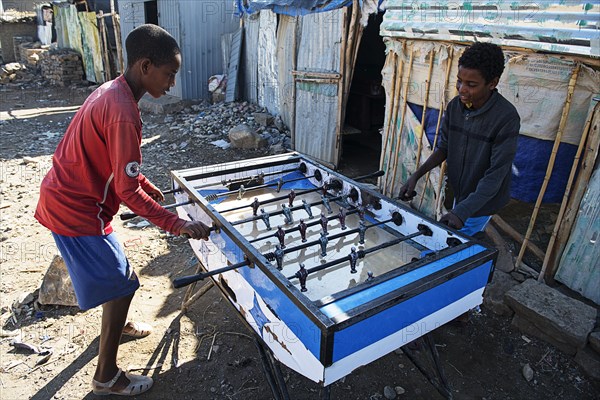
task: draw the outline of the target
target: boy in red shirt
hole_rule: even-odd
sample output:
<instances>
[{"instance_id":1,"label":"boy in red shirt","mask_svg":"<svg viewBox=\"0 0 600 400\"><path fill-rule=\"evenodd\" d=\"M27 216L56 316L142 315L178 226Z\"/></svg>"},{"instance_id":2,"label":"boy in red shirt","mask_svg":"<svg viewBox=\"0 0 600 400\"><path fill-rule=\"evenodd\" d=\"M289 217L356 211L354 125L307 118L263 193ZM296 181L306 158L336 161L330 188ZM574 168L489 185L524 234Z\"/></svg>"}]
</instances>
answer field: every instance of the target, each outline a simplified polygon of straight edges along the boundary
<instances>
[{"instance_id":1,"label":"boy in red shirt","mask_svg":"<svg viewBox=\"0 0 600 400\"><path fill-rule=\"evenodd\" d=\"M181 52L176 40L163 29L155 25L147 24L134 29L126 39L128 65L124 75L102 85L88 97L71 122L53 157L53 166L43 180L35 216L38 221L50 229L71 277L80 308L84 310L102 305L103 309L98 361L92 384L94 394L136 395L149 390L153 383L151 377L122 374L116 362L119 343L122 333L140 337L149 334L150 328L144 324L125 323L129 307L139 282L112 230L111 221L123 201L133 212L175 235L186 234L195 239L207 239L210 229L201 222L185 221L156 203L164 200L163 194L141 172L141 121L138 102L146 92L156 98L165 94L175 83L175 76L181 65Z\"/></svg>"}]
</instances>

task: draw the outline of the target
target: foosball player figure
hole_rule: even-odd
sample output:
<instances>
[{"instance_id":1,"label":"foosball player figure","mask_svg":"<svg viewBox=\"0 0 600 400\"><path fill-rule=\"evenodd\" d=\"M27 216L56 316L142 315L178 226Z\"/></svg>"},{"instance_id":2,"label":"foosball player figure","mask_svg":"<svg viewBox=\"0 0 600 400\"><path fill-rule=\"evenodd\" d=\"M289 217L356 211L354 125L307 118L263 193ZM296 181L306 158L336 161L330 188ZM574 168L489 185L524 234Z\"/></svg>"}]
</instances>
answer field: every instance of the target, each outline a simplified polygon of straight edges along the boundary
<instances>
[{"instance_id":1,"label":"foosball player figure","mask_svg":"<svg viewBox=\"0 0 600 400\"><path fill-rule=\"evenodd\" d=\"M258 210L260 206L260 203L257 197L255 197L254 200L251 205L252 207L253 212L253 216L257 216Z\"/></svg>"},{"instance_id":2,"label":"foosball player figure","mask_svg":"<svg viewBox=\"0 0 600 400\"><path fill-rule=\"evenodd\" d=\"M270 217L268 213L265 212L264 208L261 208L261 217L264 222L266 226L267 230L271 230L271 228L269 218Z\"/></svg>"},{"instance_id":3,"label":"foosball player figure","mask_svg":"<svg viewBox=\"0 0 600 400\"><path fill-rule=\"evenodd\" d=\"M364 221L365 217L365 207L360 204L357 206L356 207L357 211L360 221Z\"/></svg>"},{"instance_id":4,"label":"foosball player figure","mask_svg":"<svg viewBox=\"0 0 600 400\"><path fill-rule=\"evenodd\" d=\"M313 213L312 215L311 207L309 203L308 204L304 198L302 201L302 205L304 209L307 213L309 217L309 218L313 218Z\"/></svg>"},{"instance_id":5,"label":"foosball player figure","mask_svg":"<svg viewBox=\"0 0 600 400\"><path fill-rule=\"evenodd\" d=\"M305 292L307 291L306 284L306 280L308 275L308 271L305 269L305 265L302 263L300 263L300 270L296 272L295 276L299 279L301 288L301 292Z\"/></svg>"},{"instance_id":6,"label":"foosball player figure","mask_svg":"<svg viewBox=\"0 0 600 400\"><path fill-rule=\"evenodd\" d=\"M246 191L244 185L240 185L239 190L238 188L238 193L237 200L241 200Z\"/></svg>"},{"instance_id":7,"label":"foosball player figure","mask_svg":"<svg viewBox=\"0 0 600 400\"><path fill-rule=\"evenodd\" d=\"M326 181L322 186L321 189L322 189L322 193L325 197L326 196L329 189L329 185Z\"/></svg>"},{"instance_id":8,"label":"foosball player figure","mask_svg":"<svg viewBox=\"0 0 600 400\"><path fill-rule=\"evenodd\" d=\"M296 196L296 194L294 190L292 189L288 195L289 205L289 207L293 207L293 202Z\"/></svg>"},{"instance_id":9,"label":"foosball player figure","mask_svg":"<svg viewBox=\"0 0 600 400\"><path fill-rule=\"evenodd\" d=\"M282 204L281 207L282 207L282 211L284 215L286 224L290 224L293 222L293 218L291 209L287 206L284 204Z\"/></svg>"},{"instance_id":10,"label":"foosball player figure","mask_svg":"<svg viewBox=\"0 0 600 400\"><path fill-rule=\"evenodd\" d=\"M298 227L301 237L302 244L303 243L305 243L307 241L306 236L307 226L303 219L300 219L300 221Z\"/></svg>"},{"instance_id":11,"label":"foosball player figure","mask_svg":"<svg viewBox=\"0 0 600 400\"><path fill-rule=\"evenodd\" d=\"M277 183L277 187L276 192L279 193L281 191L282 187L284 184L284 182L282 178L281 178L279 179L278 179Z\"/></svg>"},{"instance_id":12,"label":"foosball player figure","mask_svg":"<svg viewBox=\"0 0 600 400\"><path fill-rule=\"evenodd\" d=\"M346 209L342 207L340 207L338 215L339 220L341 225L341 229L344 230L347 228L345 224L346 214Z\"/></svg>"},{"instance_id":13,"label":"foosball player figure","mask_svg":"<svg viewBox=\"0 0 600 400\"><path fill-rule=\"evenodd\" d=\"M328 197L325 195L321 195L321 197L323 204L326 208L328 212L328 213L332 213L332 209L331 209Z\"/></svg>"},{"instance_id":14,"label":"foosball player figure","mask_svg":"<svg viewBox=\"0 0 600 400\"><path fill-rule=\"evenodd\" d=\"M359 223L359 228L358 226L359 232L358 230L359 236L359 244L363 245L365 242L365 235L367 228L364 222L364 221L361 220Z\"/></svg>"},{"instance_id":15,"label":"foosball player figure","mask_svg":"<svg viewBox=\"0 0 600 400\"><path fill-rule=\"evenodd\" d=\"M372 271L368 271L367 273L367 277L365 281L368 282L372 281L374 278L373 272Z\"/></svg>"},{"instance_id":16,"label":"foosball player figure","mask_svg":"<svg viewBox=\"0 0 600 400\"><path fill-rule=\"evenodd\" d=\"M283 262L284 252L281 247L280 245L276 245L276 249L274 252L274 254L278 270L282 270L283 266Z\"/></svg>"},{"instance_id":17,"label":"foosball player figure","mask_svg":"<svg viewBox=\"0 0 600 400\"><path fill-rule=\"evenodd\" d=\"M326 250L327 245L328 241L327 235L325 232L321 232L320 237L318 240L321 247L321 257L325 257L327 255Z\"/></svg>"},{"instance_id":18,"label":"foosball player figure","mask_svg":"<svg viewBox=\"0 0 600 400\"><path fill-rule=\"evenodd\" d=\"M357 272L356 267L357 261L359 257L358 256L358 252L357 254L356 249L353 245L351 248L351 252L349 256L350 265L351 269L350 273L355 273Z\"/></svg>"},{"instance_id":19,"label":"foosball player figure","mask_svg":"<svg viewBox=\"0 0 600 400\"><path fill-rule=\"evenodd\" d=\"M285 249L285 243L284 245L285 237L285 232L280 225L278 228L276 234L275 234L278 239L282 249Z\"/></svg>"},{"instance_id":20,"label":"foosball player figure","mask_svg":"<svg viewBox=\"0 0 600 400\"><path fill-rule=\"evenodd\" d=\"M328 221L326 216L322 213L321 212L320 219L320 223L322 227L323 232L326 234L328 233L327 229L327 225Z\"/></svg>"}]
</instances>

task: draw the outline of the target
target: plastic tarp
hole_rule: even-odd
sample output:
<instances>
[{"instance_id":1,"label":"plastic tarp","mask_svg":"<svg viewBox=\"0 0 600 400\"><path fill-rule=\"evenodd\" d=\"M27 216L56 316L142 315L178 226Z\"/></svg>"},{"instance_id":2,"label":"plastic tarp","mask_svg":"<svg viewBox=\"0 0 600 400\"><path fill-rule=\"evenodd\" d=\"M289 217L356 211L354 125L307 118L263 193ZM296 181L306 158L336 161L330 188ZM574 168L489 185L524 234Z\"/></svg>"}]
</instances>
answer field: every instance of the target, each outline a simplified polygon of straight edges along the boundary
<instances>
[{"instance_id":1,"label":"plastic tarp","mask_svg":"<svg viewBox=\"0 0 600 400\"><path fill-rule=\"evenodd\" d=\"M278 14L283 14L293 16L300 16L308 14L329 11L352 5L352 0L281 0L277 1L273 0L236 0L236 8L238 15L248 14L252 14L264 9L270 9Z\"/></svg>"}]
</instances>

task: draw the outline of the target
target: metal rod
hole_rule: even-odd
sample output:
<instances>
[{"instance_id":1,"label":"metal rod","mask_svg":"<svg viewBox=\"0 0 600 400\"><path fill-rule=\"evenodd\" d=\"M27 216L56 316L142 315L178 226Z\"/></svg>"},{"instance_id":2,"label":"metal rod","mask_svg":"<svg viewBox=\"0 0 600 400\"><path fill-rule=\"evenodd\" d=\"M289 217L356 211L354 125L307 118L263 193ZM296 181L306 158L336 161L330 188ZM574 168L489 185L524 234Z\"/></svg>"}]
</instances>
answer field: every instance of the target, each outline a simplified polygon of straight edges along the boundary
<instances>
[{"instance_id":1,"label":"metal rod","mask_svg":"<svg viewBox=\"0 0 600 400\"><path fill-rule=\"evenodd\" d=\"M169 209L190 204L192 204L195 202L192 200L188 200L188 201L177 203L169 204L162 207L165 209ZM138 215L134 213L130 212L126 213L122 213L119 218L124 221L127 220L137 217Z\"/></svg>"},{"instance_id":2,"label":"metal rod","mask_svg":"<svg viewBox=\"0 0 600 400\"><path fill-rule=\"evenodd\" d=\"M357 250L358 258L364 258L367 254L389 247L400 243L418 236L425 234L425 231L419 231L408 235L401 238L395 239L386 243L381 244L368 249L362 250ZM322 270L342 263L349 260L349 255L341 258L334 260L306 270L308 274L314 273ZM297 277L293 275L286 278L290 280Z\"/></svg>"},{"instance_id":3,"label":"metal rod","mask_svg":"<svg viewBox=\"0 0 600 400\"><path fill-rule=\"evenodd\" d=\"M312 176L307 176L293 179L285 181L281 179L276 182L252 187L248 188L245 192L247 192L265 188L273 186L278 186L278 192L284 184L290 183L315 177L315 175L310 175ZM233 194L239 193L239 190L234 190L230 191L216 194L212 194L205 197L208 201L215 200L220 197L224 197Z\"/></svg>"}]
</instances>

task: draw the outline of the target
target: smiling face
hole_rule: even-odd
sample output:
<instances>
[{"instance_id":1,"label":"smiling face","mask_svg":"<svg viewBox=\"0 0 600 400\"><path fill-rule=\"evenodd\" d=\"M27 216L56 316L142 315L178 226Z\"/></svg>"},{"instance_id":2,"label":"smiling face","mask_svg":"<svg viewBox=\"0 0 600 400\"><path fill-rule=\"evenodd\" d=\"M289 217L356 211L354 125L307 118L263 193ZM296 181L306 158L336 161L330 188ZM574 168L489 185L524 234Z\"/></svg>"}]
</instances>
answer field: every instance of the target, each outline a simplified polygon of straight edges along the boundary
<instances>
[{"instance_id":1,"label":"smiling face","mask_svg":"<svg viewBox=\"0 0 600 400\"><path fill-rule=\"evenodd\" d=\"M181 65L181 54L176 54L173 60L165 64L159 66L155 65L148 59L144 59L141 64L142 74L142 84L147 93L156 98L166 95L170 88L175 85L175 77Z\"/></svg>"},{"instance_id":2,"label":"smiling face","mask_svg":"<svg viewBox=\"0 0 600 400\"><path fill-rule=\"evenodd\" d=\"M461 102L469 108L481 108L490 97L498 82L499 78L493 78L490 82L486 82L485 79L479 70L465 67L459 66L456 85Z\"/></svg>"}]
</instances>

